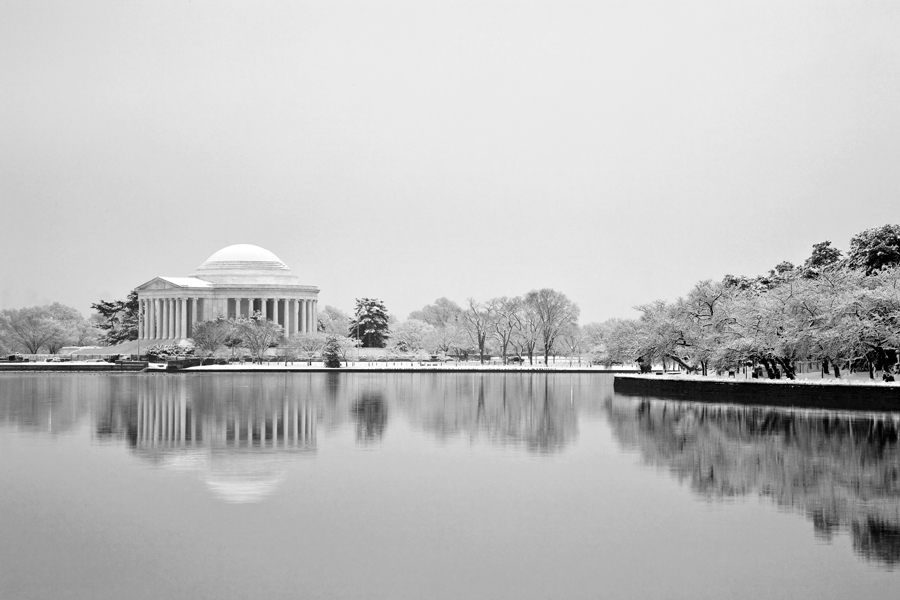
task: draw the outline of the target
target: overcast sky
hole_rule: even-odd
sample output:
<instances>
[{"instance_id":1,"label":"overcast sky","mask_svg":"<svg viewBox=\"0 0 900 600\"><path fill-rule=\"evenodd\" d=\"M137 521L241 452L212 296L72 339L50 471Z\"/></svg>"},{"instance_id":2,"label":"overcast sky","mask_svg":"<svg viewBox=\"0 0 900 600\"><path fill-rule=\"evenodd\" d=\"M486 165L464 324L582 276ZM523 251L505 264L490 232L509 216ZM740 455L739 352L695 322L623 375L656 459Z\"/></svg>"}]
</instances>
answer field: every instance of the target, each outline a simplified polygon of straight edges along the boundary
<instances>
[{"instance_id":1,"label":"overcast sky","mask_svg":"<svg viewBox=\"0 0 900 600\"><path fill-rule=\"evenodd\" d=\"M583 322L634 315L631 306L659 298L674 299L702 279L763 273L784 259L802 263L816 242L828 239L844 251L853 233L900 219L900 2L600 2L334 2L0 1L0 308L61 301L88 314L90 302L118 297L157 275L185 276L226 244L253 243L273 251L306 283L321 287L320 302L350 311L355 297L378 297L400 318L443 295L461 302L553 286L581 305Z\"/></svg>"}]
</instances>

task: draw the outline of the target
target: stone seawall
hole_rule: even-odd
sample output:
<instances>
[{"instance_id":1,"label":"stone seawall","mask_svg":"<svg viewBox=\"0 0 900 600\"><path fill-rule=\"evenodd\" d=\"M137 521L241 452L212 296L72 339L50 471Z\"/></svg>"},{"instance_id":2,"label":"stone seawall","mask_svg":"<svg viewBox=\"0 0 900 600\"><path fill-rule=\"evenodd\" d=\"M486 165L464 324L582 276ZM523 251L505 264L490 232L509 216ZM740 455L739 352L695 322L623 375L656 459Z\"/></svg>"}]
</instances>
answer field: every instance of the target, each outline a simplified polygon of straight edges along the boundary
<instances>
[{"instance_id":1,"label":"stone seawall","mask_svg":"<svg viewBox=\"0 0 900 600\"><path fill-rule=\"evenodd\" d=\"M614 391L619 395L637 397L648 397L699 402L818 409L886 412L900 412L900 387L891 385L837 384L776 383L767 381L745 380L732 381L684 379L672 377L615 376L614 381Z\"/></svg>"}]
</instances>

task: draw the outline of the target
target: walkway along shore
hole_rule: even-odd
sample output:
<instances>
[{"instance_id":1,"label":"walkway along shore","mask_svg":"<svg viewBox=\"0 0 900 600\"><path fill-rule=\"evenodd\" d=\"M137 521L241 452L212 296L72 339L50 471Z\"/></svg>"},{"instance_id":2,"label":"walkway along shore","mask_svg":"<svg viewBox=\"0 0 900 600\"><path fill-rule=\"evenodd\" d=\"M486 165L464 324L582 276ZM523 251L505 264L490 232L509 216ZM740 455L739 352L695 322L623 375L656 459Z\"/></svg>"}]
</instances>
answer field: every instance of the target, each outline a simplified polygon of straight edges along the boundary
<instances>
[{"instance_id":1,"label":"walkway along shore","mask_svg":"<svg viewBox=\"0 0 900 600\"><path fill-rule=\"evenodd\" d=\"M900 412L900 384L873 383L830 383L789 381L701 379L697 378L630 375L619 374L614 377L614 392L619 395L650 399L680 400L707 403L748 405L874 412Z\"/></svg>"}]
</instances>

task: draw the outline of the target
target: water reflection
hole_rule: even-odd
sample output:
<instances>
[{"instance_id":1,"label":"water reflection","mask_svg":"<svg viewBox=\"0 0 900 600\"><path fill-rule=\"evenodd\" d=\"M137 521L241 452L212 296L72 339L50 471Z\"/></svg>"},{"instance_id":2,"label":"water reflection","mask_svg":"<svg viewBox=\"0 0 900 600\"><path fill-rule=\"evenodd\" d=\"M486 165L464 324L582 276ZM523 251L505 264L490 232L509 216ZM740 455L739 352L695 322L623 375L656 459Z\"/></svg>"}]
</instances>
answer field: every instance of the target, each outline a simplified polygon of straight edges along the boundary
<instances>
[{"instance_id":1,"label":"water reflection","mask_svg":"<svg viewBox=\"0 0 900 600\"><path fill-rule=\"evenodd\" d=\"M353 404L351 410L356 420L356 440L364 444L369 444L380 440L383 435L387 422L388 410L383 395L373 391L364 391Z\"/></svg>"},{"instance_id":2,"label":"water reflection","mask_svg":"<svg viewBox=\"0 0 900 600\"><path fill-rule=\"evenodd\" d=\"M469 378L435 378L422 383L428 387L408 407L413 421L442 441L463 435L472 442L483 441L503 447L520 447L530 452L545 454L559 452L576 439L578 434L576 404L589 401L591 394L589 382L581 379L577 399L575 395L576 385L572 378L559 378L543 376L503 376L477 375Z\"/></svg>"},{"instance_id":3,"label":"water reflection","mask_svg":"<svg viewBox=\"0 0 900 600\"><path fill-rule=\"evenodd\" d=\"M637 450L646 463L666 469L704 498L717 499L757 495L771 499L779 506L804 514L813 522L816 537L829 541L837 531L850 531L855 552L863 558L890 566L900 565L900 447L898 443L898 415L852 416L829 412L796 412L766 408L705 405L656 400L635 400L619 397L607 403L607 413L616 438L625 448Z\"/></svg>"},{"instance_id":4,"label":"water reflection","mask_svg":"<svg viewBox=\"0 0 900 600\"><path fill-rule=\"evenodd\" d=\"M314 454L316 450L317 407L308 393L285 386L253 385L244 380L232 380L227 386L208 380L193 380L183 377L144 377L137 380L133 396L107 398L98 415L96 433L98 438L125 438L138 457L158 467L181 470L195 470L216 496L229 503L249 503L262 501L277 489L284 478L287 461Z\"/></svg>"},{"instance_id":5,"label":"water reflection","mask_svg":"<svg viewBox=\"0 0 900 600\"><path fill-rule=\"evenodd\" d=\"M338 431L345 426L354 426L357 444L368 447L383 440L392 412L388 405L393 403L413 425L445 441L457 438L544 454L559 452L577 438L576 387L570 378L568 387L546 376L464 376L344 375L329 373L309 376L269 376L250 374L227 376L131 377L129 388L110 393L101 389L90 390L100 399L93 432L99 441L125 440L138 457L159 468L198 471L215 495L228 502L259 502L275 491L284 478L287 461L316 453L318 429Z\"/></svg>"},{"instance_id":6,"label":"water reflection","mask_svg":"<svg viewBox=\"0 0 900 600\"><path fill-rule=\"evenodd\" d=\"M97 378L75 378L41 374L43 375L7 376L0 378L0 424L16 431L48 434L53 437L70 433L81 421L89 416L91 401L109 394L119 394L122 380L105 382Z\"/></svg>"},{"instance_id":7,"label":"water reflection","mask_svg":"<svg viewBox=\"0 0 900 600\"><path fill-rule=\"evenodd\" d=\"M615 397L611 378L593 375L376 373L372 374L322 373L317 374L151 375L29 375L0 378L0 435L15 432L63 446L81 443L80 434L91 442L127 448L138 465L189 473L201 480L216 499L231 503L262 502L278 491L299 461L316 458L326 446L340 449L346 446L377 450L396 441L406 451L418 444L468 444L481 451L480 464L490 465L494 450L532 455L548 461L578 442L580 422L597 438L611 434L624 449L638 452L648 464L666 469L703 499L739 498L759 495L809 519L819 540L828 541L838 534L848 533L858 556L880 565L900 566L900 453L897 415L849 416L831 412L801 413L758 407L734 407ZM397 460L394 452L371 463ZM591 470L585 477L605 474Z\"/></svg>"}]
</instances>

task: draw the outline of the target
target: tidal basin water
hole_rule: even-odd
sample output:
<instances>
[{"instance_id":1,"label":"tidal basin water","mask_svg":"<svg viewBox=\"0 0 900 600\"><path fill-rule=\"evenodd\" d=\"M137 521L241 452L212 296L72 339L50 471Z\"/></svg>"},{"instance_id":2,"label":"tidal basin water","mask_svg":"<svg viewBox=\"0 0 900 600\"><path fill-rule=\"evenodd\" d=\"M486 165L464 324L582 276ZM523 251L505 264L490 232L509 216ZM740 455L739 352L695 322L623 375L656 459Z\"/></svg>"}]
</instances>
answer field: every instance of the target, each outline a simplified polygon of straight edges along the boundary
<instances>
[{"instance_id":1,"label":"tidal basin water","mask_svg":"<svg viewBox=\"0 0 900 600\"><path fill-rule=\"evenodd\" d=\"M124 375L0 374L0 599L212 598L549 599L602 598L810 598L895 597L900 586L900 453L897 415L858 415L705 405L615 396L609 374L298 373L294 374Z\"/></svg>"}]
</instances>

